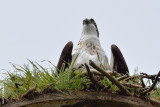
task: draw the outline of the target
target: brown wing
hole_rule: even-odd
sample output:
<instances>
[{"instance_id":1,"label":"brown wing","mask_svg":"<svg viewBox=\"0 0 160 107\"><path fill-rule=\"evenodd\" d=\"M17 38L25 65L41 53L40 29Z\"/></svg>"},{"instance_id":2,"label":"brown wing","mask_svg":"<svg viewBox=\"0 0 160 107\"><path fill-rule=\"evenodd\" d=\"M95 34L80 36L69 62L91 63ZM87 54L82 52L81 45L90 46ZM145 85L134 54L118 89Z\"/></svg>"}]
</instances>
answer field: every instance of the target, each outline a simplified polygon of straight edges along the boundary
<instances>
[{"instance_id":1,"label":"brown wing","mask_svg":"<svg viewBox=\"0 0 160 107\"><path fill-rule=\"evenodd\" d=\"M72 41L71 41L67 43L64 47L61 53L61 55L58 62L57 67L58 70L57 71L59 74L59 71L61 68L64 63L64 71L66 67L67 68L69 65L67 64L70 64L72 60L72 53L73 45Z\"/></svg>"},{"instance_id":2,"label":"brown wing","mask_svg":"<svg viewBox=\"0 0 160 107\"><path fill-rule=\"evenodd\" d=\"M113 60L112 65L112 69L118 72L119 73L124 74L129 73L128 67L124 58L120 50L117 46L113 44L111 47L111 49L113 57L112 62Z\"/></svg>"}]
</instances>

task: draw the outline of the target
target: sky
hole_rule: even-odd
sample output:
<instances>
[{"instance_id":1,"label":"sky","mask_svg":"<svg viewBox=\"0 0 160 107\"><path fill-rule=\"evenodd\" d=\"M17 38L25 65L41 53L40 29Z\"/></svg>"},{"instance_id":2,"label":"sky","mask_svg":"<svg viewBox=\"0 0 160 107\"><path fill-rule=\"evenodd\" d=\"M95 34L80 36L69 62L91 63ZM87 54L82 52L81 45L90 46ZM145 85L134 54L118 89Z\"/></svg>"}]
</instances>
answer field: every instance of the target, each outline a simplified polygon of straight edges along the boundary
<instances>
[{"instance_id":1,"label":"sky","mask_svg":"<svg viewBox=\"0 0 160 107\"><path fill-rule=\"evenodd\" d=\"M156 74L160 69L160 5L159 7L160 1L158 0L78 0L80 1L72 0L0 0L0 79L5 71L2 69L13 71L13 66L8 62L11 62L19 65L23 65L24 63L28 63L27 59L34 61L40 62L43 60L50 60L53 64L57 65L59 57L64 46L68 41L72 41L75 49L81 36L82 30L82 23L83 19L88 18L93 18L96 22L99 30L100 36L99 38L103 49L104 49L109 59L111 55L111 45L116 44L120 49L128 65L131 76L137 67L139 72L144 72L150 74ZM45 66L49 65L46 63L40 63Z\"/></svg>"}]
</instances>

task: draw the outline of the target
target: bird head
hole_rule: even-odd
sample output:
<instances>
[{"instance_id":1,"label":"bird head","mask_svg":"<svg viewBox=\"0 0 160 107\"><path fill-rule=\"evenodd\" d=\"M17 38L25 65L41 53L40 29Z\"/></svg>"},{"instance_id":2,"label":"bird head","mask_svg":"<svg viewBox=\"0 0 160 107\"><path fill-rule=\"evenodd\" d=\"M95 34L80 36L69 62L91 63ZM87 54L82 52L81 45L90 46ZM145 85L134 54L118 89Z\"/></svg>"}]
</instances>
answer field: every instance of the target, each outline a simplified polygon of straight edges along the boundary
<instances>
[{"instance_id":1,"label":"bird head","mask_svg":"<svg viewBox=\"0 0 160 107\"><path fill-rule=\"evenodd\" d=\"M95 21L93 20L95 19L90 18L92 19L87 19L83 20L83 29L82 34L85 35L97 35L95 36L99 37L99 32Z\"/></svg>"}]
</instances>

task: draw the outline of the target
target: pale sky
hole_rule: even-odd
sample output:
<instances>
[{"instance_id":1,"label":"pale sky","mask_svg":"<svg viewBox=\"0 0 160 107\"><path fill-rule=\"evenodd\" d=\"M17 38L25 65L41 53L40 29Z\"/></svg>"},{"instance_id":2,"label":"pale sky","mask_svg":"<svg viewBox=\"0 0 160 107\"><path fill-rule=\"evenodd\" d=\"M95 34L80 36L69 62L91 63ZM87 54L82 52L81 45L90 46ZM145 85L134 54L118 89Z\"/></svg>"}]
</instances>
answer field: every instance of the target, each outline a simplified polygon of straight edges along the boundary
<instances>
[{"instance_id":1,"label":"pale sky","mask_svg":"<svg viewBox=\"0 0 160 107\"><path fill-rule=\"evenodd\" d=\"M0 79L2 76L2 72L6 72L1 69L12 70L13 68L9 62L21 65L26 64L28 59L39 62L43 60L50 60L53 64L57 65L57 64L61 51L66 43L69 41L73 41L75 48L80 38L82 31L82 20L86 18L92 18L96 21L100 34L100 42L108 57L110 60L111 53L110 48L111 44L115 44L119 47L123 54L128 65L131 74L133 74L135 68L138 67L139 71L144 72L151 74L156 74L160 69L160 0L78 0L21 0L0 0L0 72ZM42 65L46 66L49 64L43 63Z\"/></svg>"}]
</instances>

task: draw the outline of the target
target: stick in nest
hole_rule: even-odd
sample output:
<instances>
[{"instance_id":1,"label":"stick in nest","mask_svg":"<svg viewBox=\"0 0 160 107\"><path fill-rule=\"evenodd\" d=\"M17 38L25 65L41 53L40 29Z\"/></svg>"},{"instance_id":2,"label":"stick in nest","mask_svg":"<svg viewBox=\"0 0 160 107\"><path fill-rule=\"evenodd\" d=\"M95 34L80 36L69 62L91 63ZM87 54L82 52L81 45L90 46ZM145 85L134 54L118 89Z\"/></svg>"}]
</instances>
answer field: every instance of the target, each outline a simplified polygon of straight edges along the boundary
<instances>
[{"instance_id":1,"label":"stick in nest","mask_svg":"<svg viewBox=\"0 0 160 107\"><path fill-rule=\"evenodd\" d=\"M146 87L146 86L143 80L142 76L139 76L139 79L143 89L144 88Z\"/></svg>"},{"instance_id":2,"label":"stick in nest","mask_svg":"<svg viewBox=\"0 0 160 107\"><path fill-rule=\"evenodd\" d=\"M160 75L160 70L156 76L155 80L149 89L143 91L142 94L143 95L144 95L153 90L158 80L158 78Z\"/></svg>"},{"instance_id":3,"label":"stick in nest","mask_svg":"<svg viewBox=\"0 0 160 107\"><path fill-rule=\"evenodd\" d=\"M142 75L139 75L143 78L152 79L150 80L154 81L157 75L149 75L145 73L139 73ZM160 81L160 78L158 78L158 81ZM159 77L160 77L160 76L159 75Z\"/></svg>"},{"instance_id":4,"label":"stick in nest","mask_svg":"<svg viewBox=\"0 0 160 107\"><path fill-rule=\"evenodd\" d=\"M100 76L104 76L102 73L94 69L90 69L90 72L95 75ZM119 73L115 71L108 70L105 72L109 72L107 73L113 76L121 76L121 74L119 74ZM84 70L83 74L85 75L88 74L88 70L86 73Z\"/></svg>"},{"instance_id":5,"label":"stick in nest","mask_svg":"<svg viewBox=\"0 0 160 107\"><path fill-rule=\"evenodd\" d=\"M46 93L47 91L50 87L55 85L56 84L52 83L50 84L45 88L42 90L42 93Z\"/></svg>"},{"instance_id":6,"label":"stick in nest","mask_svg":"<svg viewBox=\"0 0 160 107\"><path fill-rule=\"evenodd\" d=\"M95 64L91 59L89 62L92 67L99 71L103 74L114 84L125 94L131 96L133 95L121 84L115 79L102 69Z\"/></svg>"},{"instance_id":7,"label":"stick in nest","mask_svg":"<svg viewBox=\"0 0 160 107\"><path fill-rule=\"evenodd\" d=\"M127 83L122 83L123 85L131 88L142 88L142 86L140 85Z\"/></svg>"},{"instance_id":8,"label":"stick in nest","mask_svg":"<svg viewBox=\"0 0 160 107\"><path fill-rule=\"evenodd\" d=\"M85 62L85 66L88 73L88 75L91 81L95 86L98 90L99 89L106 87L105 86L99 83L96 78L95 79L89 68L87 64Z\"/></svg>"},{"instance_id":9,"label":"stick in nest","mask_svg":"<svg viewBox=\"0 0 160 107\"><path fill-rule=\"evenodd\" d=\"M120 81L125 79L129 77L129 75L125 75L117 79L117 81Z\"/></svg>"},{"instance_id":10,"label":"stick in nest","mask_svg":"<svg viewBox=\"0 0 160 107\"><path fill-rule=\"evenodd\" d=\"M35 91L37 87L37 85L36 85L30 89L25 93L21 96L21 98L25 98L27 96L31 93Z\"/></svg>"}]
</instances>

